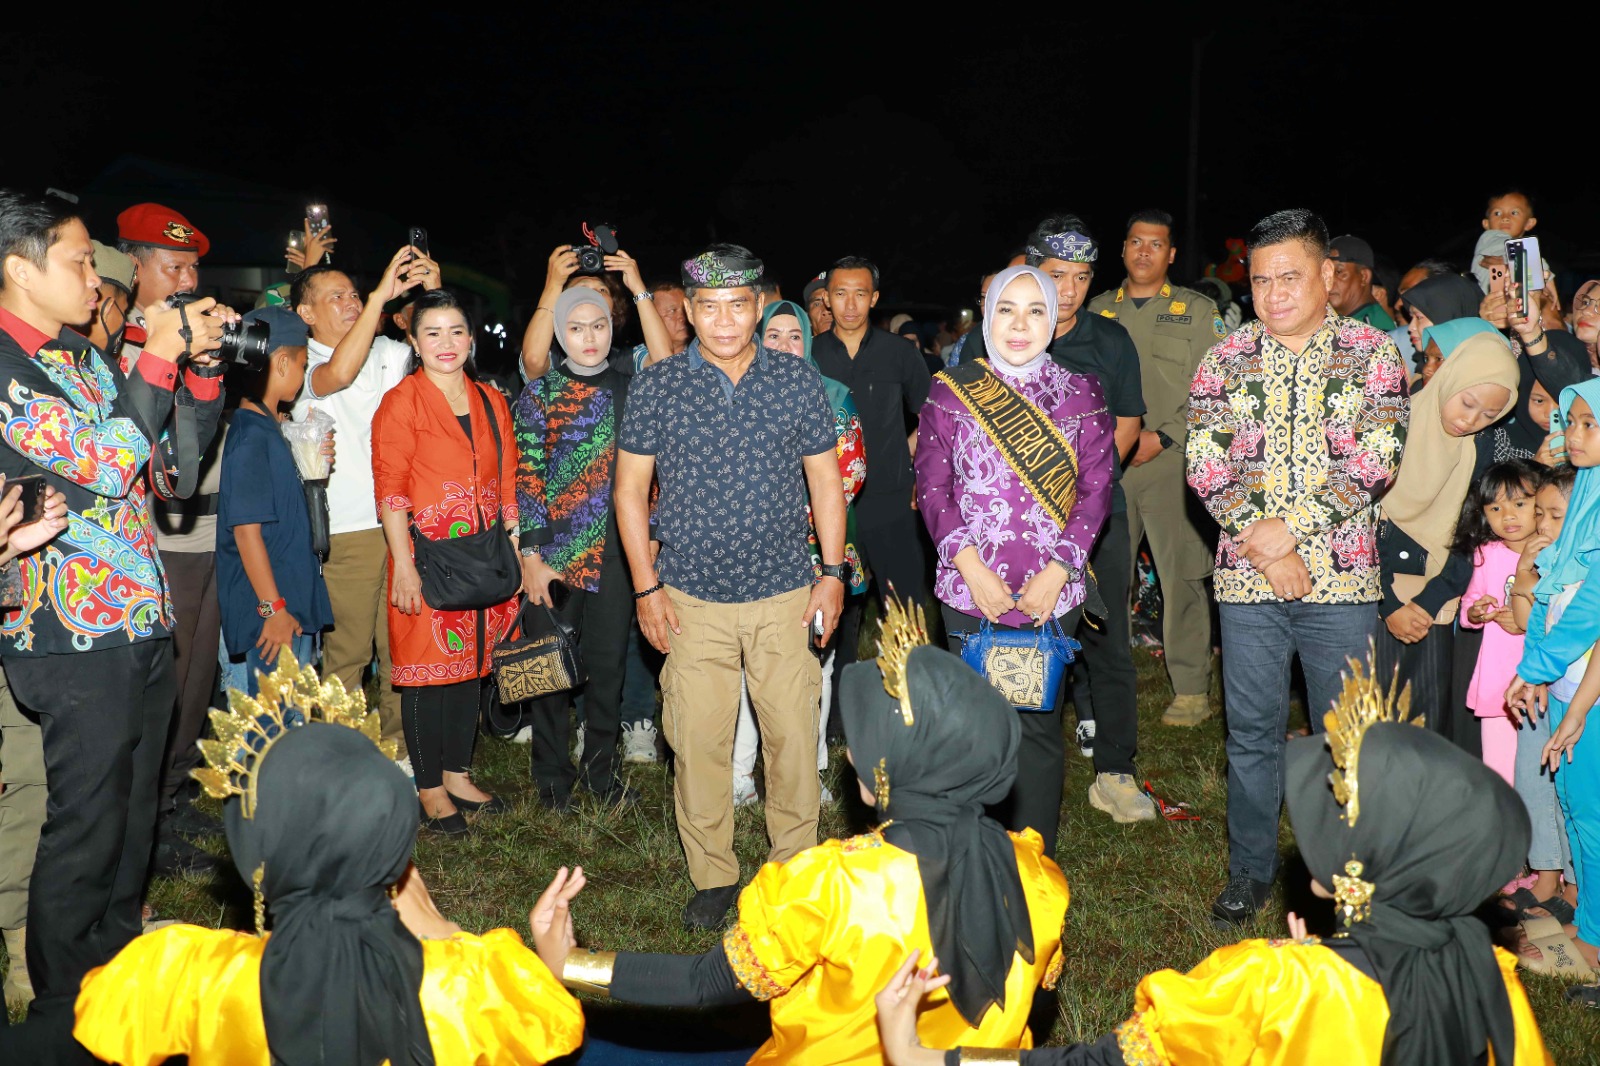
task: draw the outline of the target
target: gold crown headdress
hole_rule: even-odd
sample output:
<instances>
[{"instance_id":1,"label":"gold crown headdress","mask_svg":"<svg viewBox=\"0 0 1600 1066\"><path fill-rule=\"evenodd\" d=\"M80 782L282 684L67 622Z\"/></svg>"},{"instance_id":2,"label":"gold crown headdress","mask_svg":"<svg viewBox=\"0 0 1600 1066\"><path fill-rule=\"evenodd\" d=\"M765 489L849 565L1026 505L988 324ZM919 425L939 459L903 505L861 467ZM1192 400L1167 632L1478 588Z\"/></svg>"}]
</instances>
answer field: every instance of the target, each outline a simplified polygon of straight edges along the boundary
<instances>
[{"instance_id":1,"label":"gold crown headdress","mask_svg":"<svg viewBox=\"0 0 1600 1066\"><path fill-rule=\"evenodd\" d=\"M896 594L892 593L886 600L879 639L877 663L882 674L885 690L898 700L901 717L908 727L914 724L914 720L906 674L907 659L912 650L929 642L923 608L918 604L912 604L908 609Z\"/></svg>"},{"instance_id":2,"label":"gold crown headdress","mask_svg":"<svg viewBox=\"0 0 1600 1066\"><path fill-rule=\"evenodd\" d=\"M1368 727L1378 722L1407 723L1422 727L1423 720L1411 718L1409 686L1401 688L1396 681L1386 688L1353 657L1340 696L1324 717L1327 740L1335 767L1329 776L1336 799L1345 808L1343 819L1353 828L1360 814L1358 771L1359 749Z\"/></svg>"},{"instance_id":3,"label":"gold crown headdress","mask_svg":"<svg viewBox=\"0 0 1600 1066\"><path fill-rule=\"evenodd\" d=\"M1340 697L1324 717L1327 741L1335 768L1329 775L1335 798L1345 808L1341 816L1349 827L1354 827L1360 814L1358 770L1360 747L1368 729L1377 722L1407 723L1420 727L1424 725L1422 718L1411 718L1409 686L1399 687L1396 668L1394 681L1386 688L1355 659L1349 658L1350 672L1346 675ZM1346 927L1367 919L1376 885L1362 878L1365 865L1353 856L1344 866L1344 873L1333 875L1333 895ZM1369 659L1375 655L1369 640Z\"/></svg>"},{"instance_id":4,"label":"gold crown headdress","mask_svg":"<svg viewBox=\"0 0 1600 1066\"><path fill-rule=\"evenodd\" d=\"M336 677L322 683L311 665L301 666L286 645L280 653L274 672L260 675L259 695L253 698L235 689L229 689L229 712L213 709L209 712L215 738L198 742L206 765L190 772L212 798L240 797L242 817L252 819L255 810L257 779L265 754L289 729L314 721L345 726L363 733L391 760L398 754L395 742L382 740L378 713L367 711L362 691L347 692Z\"/></svg>"}]
</instances>

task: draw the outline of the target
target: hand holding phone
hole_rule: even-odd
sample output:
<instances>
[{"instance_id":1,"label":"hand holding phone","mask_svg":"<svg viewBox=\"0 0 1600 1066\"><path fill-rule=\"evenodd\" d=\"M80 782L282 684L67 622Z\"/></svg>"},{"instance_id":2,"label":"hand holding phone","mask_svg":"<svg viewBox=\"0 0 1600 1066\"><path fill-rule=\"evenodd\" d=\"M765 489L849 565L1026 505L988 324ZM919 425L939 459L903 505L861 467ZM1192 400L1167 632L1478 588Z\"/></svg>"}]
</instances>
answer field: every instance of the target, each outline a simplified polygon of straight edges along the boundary
<instances>
[{"instance_id":1,"label":"hand holding phone","mask_svg":"<svg viewBox=\"0 0 1600 1066\"><path fill-rule=\"evenodd\" d=\"M29 525L43 517L47 487L43 474L32 474L8 479L0 493L8 496L13 489L21 489L22 514L17 523L17 527Z\"/></svg>"},{"instance_id":2,"label":"hand holding phone","mask_svg":"<svg viewBox=\"0 0 1600 1066\"><path fill-rule=\"evenodd\" d=\"M1550 418L1548 447L1553 458L1558 462L1565 461L1566 454L1565 439L1565 427L1563 417L1559 406L1553 404L1550 410Z\"/></svg>"},{"instance_id":3,"label":"hand holding phone","mask_svg":"<svg viewBox=\"0 0 1600 1066\"><path fill-rule=\"evenodd\" d=\"M319 236L331 226L328 205L321 203L311 203L306 206L306 221L310 232L313 237ZM331 253L326 253L321 257L323 263L331 263ZM316 264L307 263L308 266Z\"/></svg>"},{"instance_id":4,"label":"hand holding phone","mask_svg":"<svg viewBox=\"0 0 1600 1066\"><path fill-rule=\"evenodd\" d=\"M1545 284L1538 238L1529 236L1507 240L1505 252L1509 281L1516 286L1516 312L1520 317L1529 318L1533 311L1533 302L1529 294L1533 291L1543 289Z\"/></svg>"}]
</instances>

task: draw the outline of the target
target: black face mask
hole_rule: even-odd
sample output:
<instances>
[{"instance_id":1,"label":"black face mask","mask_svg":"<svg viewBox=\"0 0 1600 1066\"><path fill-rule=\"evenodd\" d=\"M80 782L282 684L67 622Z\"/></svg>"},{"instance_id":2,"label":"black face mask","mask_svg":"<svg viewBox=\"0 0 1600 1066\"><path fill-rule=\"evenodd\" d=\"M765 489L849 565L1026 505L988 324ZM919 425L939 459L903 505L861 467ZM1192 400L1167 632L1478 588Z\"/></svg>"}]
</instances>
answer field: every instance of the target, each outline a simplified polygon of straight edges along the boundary
<instances>
[{"instance_id":1,"label":"black face mask","mask_svg":"<svg viewBox=\"0 0 1600 1066\"><path fill-rule=\"evenodd\" d=\"M121 313L122 323L113 331L110 327L106 317L106 309L112 305L112 301L102 300L96 311L97 318L102 329L108 335L104 354L113 359L118 358L125 336L128 318L125 311Z\"/></svg>"}]
</instances>

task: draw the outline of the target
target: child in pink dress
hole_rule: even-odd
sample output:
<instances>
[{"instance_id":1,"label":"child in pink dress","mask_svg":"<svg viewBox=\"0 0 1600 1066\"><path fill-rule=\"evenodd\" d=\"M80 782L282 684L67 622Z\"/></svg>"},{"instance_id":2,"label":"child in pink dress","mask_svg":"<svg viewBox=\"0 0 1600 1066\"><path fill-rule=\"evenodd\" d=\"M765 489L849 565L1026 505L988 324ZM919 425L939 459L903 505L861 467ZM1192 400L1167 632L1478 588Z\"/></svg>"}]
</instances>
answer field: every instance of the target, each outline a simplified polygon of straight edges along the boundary
<instances>
[{"instance_id":1,"label":"child in pink dress","mask_svg":"<svg viewBox=\"0 0 1600 1066\"><path fill-rule=\"evenodd\" d=\"M1514 783L1519 730L1503 699L1523 654L1524 631L1513 616L1509 593L1525 543L1535 535L1535 498L1540 478L1538 470L1525 460L1512 460L1491 466L1468 494L1457 528L1455 550L1473 553L1474 571L1462 598L1461 626L1484 629L1483 644L1468 688L1467 704L1481 721L1483 761L1510 783Z\"/></svg>"}]
</instances>

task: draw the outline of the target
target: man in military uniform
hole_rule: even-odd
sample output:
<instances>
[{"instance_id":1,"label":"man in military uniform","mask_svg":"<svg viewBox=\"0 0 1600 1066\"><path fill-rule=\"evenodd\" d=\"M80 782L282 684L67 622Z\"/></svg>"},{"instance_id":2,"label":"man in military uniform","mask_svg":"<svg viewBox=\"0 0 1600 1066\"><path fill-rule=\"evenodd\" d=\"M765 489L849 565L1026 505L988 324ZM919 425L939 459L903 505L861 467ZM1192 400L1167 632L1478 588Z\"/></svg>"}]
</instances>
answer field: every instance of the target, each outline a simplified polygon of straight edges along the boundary
<instances>
[{"instance_id":1,"label":"man in military uniform","mask_svg":"<svg viewBox=\"0 0 1600 1066\"><path fill-rule=\"evenodd\" d=\"M1184 449L1189 388L1202 357L1227 332L1212 300L1197 291L1172 285L1167 276L1175 255L1170 214L1154 209L1136 212L1129 220L1122 249L1127 278L1114 292L1102 294L1089 303L1090 311L1119 322L1131 336L1138 352L1146 414L1138 442L1122 481L1126 497L1130 546L1136 555L1142 538L1148 538L1163 596L1164 654L1175 696L1161 720L1168 725L1195 725L1209 717L1210 610L1206 585L1214 560L1191 513L1185 478Z\"/></svg>"}]
</instances>

